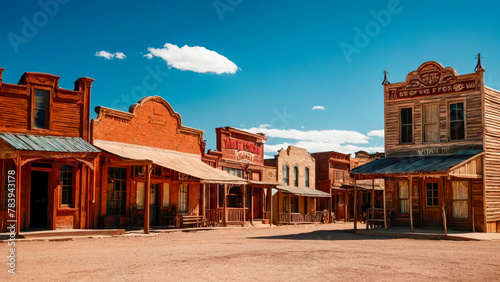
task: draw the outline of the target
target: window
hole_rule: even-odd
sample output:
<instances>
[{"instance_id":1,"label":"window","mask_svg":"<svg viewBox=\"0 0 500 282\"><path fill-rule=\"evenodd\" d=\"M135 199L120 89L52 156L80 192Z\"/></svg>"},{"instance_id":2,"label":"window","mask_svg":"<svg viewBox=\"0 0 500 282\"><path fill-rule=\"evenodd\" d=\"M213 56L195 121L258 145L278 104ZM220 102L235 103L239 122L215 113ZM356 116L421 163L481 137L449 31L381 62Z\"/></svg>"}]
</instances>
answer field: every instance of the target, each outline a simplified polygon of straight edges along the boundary
<instances>
[{"instance_id":1,"label":"window","mask_svg":"<svg viewBox=\"0 0 500 282\"><path fill-rule=\"evenodd\" d=\"M169 183L163 183L163 192L162 207L169 207L170 205L170 187ZM206 203L208 202L207 198L206 200L205 199ZM208 194L205 195L208 196Z\"/></svg>"},{"instance_id":2,"label":"window","mask_svg":"<svg viewBox=\"0 0 500 282\"><path fill-rule=\"evenodd\" d=\"M452 181L452 208L453 218L463 219L469 217L468 205L468 181Z\"/></svg>"},{"instance_id":3,"label":"window","mask_svg":"<svg viewBox=\"0 0 500 282\"><path fill-rule=\"evenodd\" d=\"M439 196L438 183L436 182L432 183L427 183L426 186L427 206L432 207L438 207L439 205Z\"/></svg>"},{"instance_id":4,"label":"window","mask_svg":"<svg viewBox=\"0 0 500 282\"><path fill-rule=\"evenodd\" d=\"M450 140L460 140L465 139L465 124L464 103L462 102L458 103L450 104Z\"/></svg>"},{"instance_id":5,"label":"window","mask_svg":"<svg viewBox=\"0 0 500 282\"><path fill-rule=\"evenodd\" d=\"M33 124L34 128L39 128L44 129L48 128L48 107L49 91L45 90L36 89L35 92L34 111L33 120Z\"/></svg>"},{"instance_id":6,"label":"window","mask_svg":"<svg viewBox=\"0 0 500 282\"><path fill-rule=\"evenodd\" d=\"M127 170L124 168L112 167L108 167L108 175L107 198L107 215L112 216L126 215L126 208L127 174Z\"/></svg>"},{"instance_id":7,"label":"window","mask_svg":"<svg viewBox=\"0 0 500 282\"><path fill-rule=\"evenodd\" d=\"M438 104L433 104L431 105L423 105L423 131L424 137L423 135L424 142L439 142L439 121Z\"/></svg>"},{"instance_id":8,"label":"window","mask_svg":"<svg viewBox=\"0 0 500 282\"><path fill-rule=\"evenodd\" d=\"M67 165L61 165L61 173L60 177L61 187L61 205L66 205L71 206L73 203L73 166Z\"/></svg>"},{"instance_id":9,"label":"window","mask_svg":"<svg viewBox=\"0 0 500 282\"><path fill-rule=\"evenodd\" d=\"M286 213L290 212L289 211L289 196L284 196L283 199L283 211Z\"/></svg>"},{"instance_id":10,"label":"window","mask_svg":"<svg viewBox=\"0 0 500 282\"><path fill-rule=\"evenodd\" d=\"M136 200L137 208L140 209L144 209L144 205L145 199L144 194L145 196L145 183L143 182L137 182L137 195Z\"/></svg>"},{"instance_id":11,"label":"window","mask_svg":"<svg viewBox=\"0 0 500 282\"><path fill-rule=\"evenodd\" d=\"M289 185L289 167L286 163L284 166L283 172L284 178L284 185Z\"/></svg>"},{"instance_id":12,"label":"window","mask_svg":"<svg viewBox=\"0 0 500 282\"><path fill-rule=\"evenodd\" d=\"M399 213L402 214L408 214L409 212L409 190L408 181L398 181L398 203Z\"/></svg>"},{"instance_id":13,"label":"window","mask_svg":"<svg viewBox=\"0 0 500 282\"><path fill-rule=\"evenodd\" d=\"M242 169L228 168L226 166L225 171L233 175L243 178L243 171Z\"/></svg>"},{"instance_id":14,"label":"window","mask_svg":"<svg viewBox=\"0 0 500 282\"><path fill-rule=\"evenodd\" d=\"M307 166L305 169L305 187L309 187L309 169Z\"/></svg>"},{"instance_id":15,"label":"window","mask_svg":"<svg viewBox=\"0 0 500 282\"><path fill-rule=\"evenodd\" d=\"M400 143L412 143L412 133L412 108L404 108L400 110Z\"/></svg>"},{"instance_id":16,"label":"window","mask_svg":"<svg viewBox=\"0 0 500 282\"><path fill-rule=\"evenodd\" d=\"M179 185L179 206L178 204L179 213L187 213L188 211L188 200L189 184L185 184L183 183Z\"/></svg>"},{"instance_id":17,"label":"window","mask_svg":"<svg viewBox=\"0 0 500 282\"><path fill-rule=\"evenodd\" d=\"M297 187L298 187L298 166L294 166L294 176L293 174L294 180L294 186Z\"/></svg>"}]
</instances>

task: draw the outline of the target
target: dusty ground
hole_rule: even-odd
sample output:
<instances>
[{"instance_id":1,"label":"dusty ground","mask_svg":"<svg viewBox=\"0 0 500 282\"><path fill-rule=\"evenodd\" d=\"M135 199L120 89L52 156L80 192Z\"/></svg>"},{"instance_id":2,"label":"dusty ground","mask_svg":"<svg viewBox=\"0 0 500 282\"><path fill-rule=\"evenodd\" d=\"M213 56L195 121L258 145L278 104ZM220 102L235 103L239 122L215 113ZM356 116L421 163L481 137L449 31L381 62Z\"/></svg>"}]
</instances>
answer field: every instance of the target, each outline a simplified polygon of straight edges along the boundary
<instances>
[{"instance_id":1,"label":"dusty ground","mask_svg":"<svg viewBox=\"0 0 500 282\"><path fill-rule=\"evenodd\" d=\"M130 280L197 281L218 281L222 280L245 281L311 281L366 280L389 281L424 280L442 281L447 280L481 280L498 281L500 277L500 241L465 242L398 239L381 239L352 234L348 229L353 225L339 224L322 225L290 226L267 228L245 228L183 233L179 232L149 237L130 237L91 239L57 242L18 242L17 248L18 256L16 276L8 274L6 263L1 263L0 281L13 281L30 280L35 281L58 280L101 281ZM7 243L0 245L1 258L7 253Z\"/></svg>"}]
</instances>

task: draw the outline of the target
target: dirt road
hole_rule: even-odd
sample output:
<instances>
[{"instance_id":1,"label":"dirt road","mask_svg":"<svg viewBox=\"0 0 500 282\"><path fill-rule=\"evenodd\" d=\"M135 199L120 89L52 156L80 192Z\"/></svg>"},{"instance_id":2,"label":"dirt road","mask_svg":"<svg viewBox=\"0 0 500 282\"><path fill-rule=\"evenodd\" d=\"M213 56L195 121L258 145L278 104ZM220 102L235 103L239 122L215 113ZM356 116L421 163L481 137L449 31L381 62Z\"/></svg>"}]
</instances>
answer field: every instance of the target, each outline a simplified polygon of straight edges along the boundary
<instances>
[{"instance_id":1,"label":"dirt road","mask_svg":"<svg viewBox=\"0 0 500 282\"><path fill-rule=\"evenodd\" d=\"M17 242L17 273L14 277L8 273L4 262L0 274L0 281L44 281L48 280L109 281L121 280L192 281L311 281L368 280L373 281L442 280L479 280L498 281L500 277L500 241L467 242L396 239L381 239L352 234L347 228L353 228L348 224L290 226L267 228L244 228L184 233L178 232L149 237L130 237L91 239L77 239L73 241L49 242ZM8 245L0 243L0 252L7 254Z\"/></svg>"}]
</instances>

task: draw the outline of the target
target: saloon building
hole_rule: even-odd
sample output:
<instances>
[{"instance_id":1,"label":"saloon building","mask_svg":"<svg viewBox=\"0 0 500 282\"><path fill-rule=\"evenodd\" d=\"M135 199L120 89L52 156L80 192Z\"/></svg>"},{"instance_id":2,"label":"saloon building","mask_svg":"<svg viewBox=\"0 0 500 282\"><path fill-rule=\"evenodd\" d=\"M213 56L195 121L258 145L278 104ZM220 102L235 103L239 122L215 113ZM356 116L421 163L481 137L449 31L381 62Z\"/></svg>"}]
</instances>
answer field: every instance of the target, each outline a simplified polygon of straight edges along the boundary
<instances>
[{"instance_id":1,"label":"saloon building","mask_svg":"<svg viewBox=\"0 0 500 282\"><path fill-rule=\"evenodd\" d=\"M355 168L352 172L355 179L363 179L384 178L386 191L385 217L391 209L393 224L427 227L435 226L486 232L500 232L500 92L484 85L483 68L479 59L474 73L459 75L450 67L445 68L437 62L427 62L408 74L405 81L397 83L389 83L386 76L384 82L385 128L385 157Z\"/></svg>"},{"instance_id":2,"label":"saloon building","mask_svg":"<svg viewBox=\"0 0 500 282\"><path fill-rule=\"evenodd\" d=\"M264 158L264 144L267 139L264 134L260 133L254 134L230 127L216 128L217 147L217 151L213 151L209 150L204 160L219 169L221 169L232 175L246 179L248 181L247 185L232 185L228 186L228 190L224 192L223 187L217 184L207 185L207 198L206 217L211 224L218 225L242 225L246 222L250 222L250 224L272 224L271 219L272 204L271 200L272 188L276 186L276 182L263 182ZM228 221L224 222L224 200L226 202L227 220Z\"/></svg>"},{"instance_id":3,"label":"saloon building","mask_svg":"<svg viewBox=\"0 0 500 282\"><path fill-rule=\"evenodd\" d=\"M222 193L226 193L230 187L243 185L247 183L244 179L208 165L215 159L208 157L204 163L205 143L203 139L203 131L182 125L181 116L173 110L169 103L159 96L144 98L130 107L128 112L101 107L96 108L97 118L92 121L93 144L103 151L100 160L101 173L97 180L99 208L94 219L96 223L100 220L105 228L116 227L143 227L148 234L150 225L172 225L183 226L183 222L178 222L180 214L198 226L204 221L206 208L210 199L206 191L212 184L221 188ZM222 212L223 221L228 222L228 212ZM223 200L223 210L226 211L227 201Z\"/></svg>"},{"instance_id":4,"label":"saloon building","mask_svg":"<svg viewBox=\"0 0 500 282\"><path fill-rule=\"evenodd\" d=\"M316 181L315 175L316 171L314 158L304 149L289 145L287 149L281 149L274 159L265 160L266 169L265 170L265 181L275 181L279 184L276 186L277 192L273 197L273 221L277 224L290 224L320 222L324 216L322 211L327 210L330 215L330 193L326 193L316 189L315 185ZM320 201L325 202L320 205Z\"/></svg>"},{"instance_id":5,"label":"saloon building","mask_svg":"<svg viewBox=\"0 0 500 282\"><path fill-rule=\"evenodd\" d=\"M90 144L89 118L90 114L90 90L93 78L81 78L76 80L74 90L70 90L59 88L59 77L50 74L27 72L21 78L18 84L2 83L2 70L0 67L0 104L3 108L0 112L0 178L3 185L0 195L0 215L1 229L5 231L7 226L15 219L17 236L21 230L48 230L68 228L80 229L96 227L90 219L92 215L92 207L97 196L94 182L98 167L97 161L99 150Z\"/></svg>"}]
</instances>

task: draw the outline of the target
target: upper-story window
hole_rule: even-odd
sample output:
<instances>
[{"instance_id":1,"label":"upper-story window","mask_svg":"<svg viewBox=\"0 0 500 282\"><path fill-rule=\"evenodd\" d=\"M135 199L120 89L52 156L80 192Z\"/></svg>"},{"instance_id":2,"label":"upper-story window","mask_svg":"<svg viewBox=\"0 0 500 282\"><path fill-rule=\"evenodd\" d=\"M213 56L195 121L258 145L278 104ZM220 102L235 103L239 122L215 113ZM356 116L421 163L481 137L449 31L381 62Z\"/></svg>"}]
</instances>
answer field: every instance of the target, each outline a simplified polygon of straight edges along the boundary
<instances>
[{"instance_id":1,"label":"upper-story window","mask_svg":"<svg viewBox=\"0 0 500 282\"><path fill-rule=\"evenodd\" d=\"M305 187L309 187L309 169L307 166L305 169Z\"/></svg>"},{"instance_id":2,"label":"upper-story window","mask_svg":"<svg viewBox=\"0 0 500 282\"><path fill-rule=\"evenodd\" d=\"M412 131L413 127L412 123L413 119L412 112L412 108L404 108L400 109L400 143L404 144L405 143L412 143L413 141L413 133Z\"/></svg>"},{"instance_id":3,"label":"upper-story window","mask_svg":"<svg viewBox=\"0 0 500 282\"><path fill-rule=\"evenodd\" d=\"M284 185L289 185L289 166L286 164L285 164L283 169Z\"/></svg>"},{"instance_id":4,"label":"upper-story window","mask_svg":"<svg viewBox=\"0 0 500 282\"><path fill-rule=\"evenodd\" d=\"M49 98L49 91L46 90L36 89L35 94L34 108L33 123L33 127L35 128L39 128L44 129L48 128L48 120Z\"/></svg>"},{"instance_id":5,"label":"upper-story window","mask_svg":"<svg viewBox=\"0 0 500 282\"><path fill-rule=\"evenodd\" d=\"M438 104L431 104L429 105L423 105L423 131L424 137L423 135L424 142L439 142L439 121Z\"/></svg>"},{"instance_id":6,"label":"upper-story window","mask_svg":"<svg viewBox=\"0 0 500 282\"><path fill-rule=\"evenodd\" d=\"M299 169L298 166L294 166L294 186L297 187L298 187L298 173Z\"/></svg>"},{"instance_id":7,"label":"upper-story window","mask_svg":"<svg viewBox=\"0 0 500 282\"><path fill-rule=\"evenodd\" d=\"M465 117L464 104L465 103L462 102L458 103L454 103L449 105L450 109L449 115L450 113L450 140L460 140L465 139Z\"/></svg>"}]
</instances>

